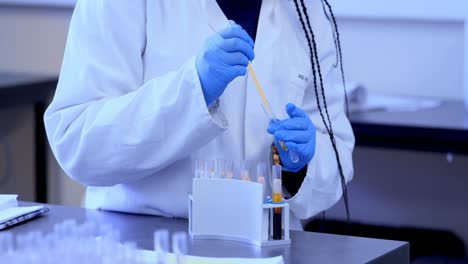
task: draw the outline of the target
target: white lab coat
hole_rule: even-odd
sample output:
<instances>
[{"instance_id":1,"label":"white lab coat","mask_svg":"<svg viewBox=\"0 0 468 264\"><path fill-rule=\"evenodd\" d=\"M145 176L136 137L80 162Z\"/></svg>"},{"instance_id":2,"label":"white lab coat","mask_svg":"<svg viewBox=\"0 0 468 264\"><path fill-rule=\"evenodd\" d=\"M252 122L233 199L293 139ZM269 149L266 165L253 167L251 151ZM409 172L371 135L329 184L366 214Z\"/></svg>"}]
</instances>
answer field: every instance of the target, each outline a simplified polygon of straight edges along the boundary
<instances>
[{"instance_id":1,"label":"white lab coat","mask_svg":"<svg viewBox=\"0 0 468 264\"><path fill-rule=\"evenodd\" d=\"M273 139L266 131L268 123L261 108L261 101L249 76L238 77L229 85L220 99L220 108L210 110L206 107L195 64L195 58L206 38L227 25L227 20L215 0L146 1L140 0L79 0L72 19L59 82L55 96L45 115L45 122L48 138L56 159L67 174L87 187L86 205L93 208L176 217L188 217L187 196L191 190L193 174L193 159L265 160L269 159L269 147ZM296 13L293 1L279 0L263 0L256 39L253 67L275 113L281 118L286 118L285 105L291 101L306 111L317 128L315 156L308 165L307 175L298 193L289 200L296 229L300 219L307 219L330 207L340 199L342 191L334 153L317 108L307 43ZM334 67L336 57L331 27L324 14L320 0L308 0L311 21L316 35L329 112L346 179L350 180L353 174L352 157L354 137L343 107L343 91L332 85L339 80L338 69Z\"/></svg>"}]
</instances>

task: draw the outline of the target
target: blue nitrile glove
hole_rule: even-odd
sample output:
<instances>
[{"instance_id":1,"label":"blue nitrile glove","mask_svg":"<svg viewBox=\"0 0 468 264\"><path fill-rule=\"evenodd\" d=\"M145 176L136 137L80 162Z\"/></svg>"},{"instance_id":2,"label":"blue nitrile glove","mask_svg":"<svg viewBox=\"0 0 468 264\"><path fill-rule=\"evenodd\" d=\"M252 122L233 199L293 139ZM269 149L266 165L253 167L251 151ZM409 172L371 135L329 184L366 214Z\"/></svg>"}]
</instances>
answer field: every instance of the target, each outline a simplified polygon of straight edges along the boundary
<instances>
[{"instance_id":1,"label":"blue nitrile glove","mask_svg":"<svg viewBox=\"0 0 468 264\"><path fill-rule=\"evenodd\" d=\"M270 124L267 131L274 136L274 143L279 153L282 165L286 169L290 171L296 172L303 168L313 157L315 153L316 135L316 129L312 122L306 113L292 103L288 103L286 106L286 111L290 118L273 123ZM291 161L289 153L281 148L279 142L280 140L284 142L289 151L293 151L297 153L299 157L299 161L295 163Z\"/></svg>"},{"instance_id":2,"label":"blue nitrile glove","mask_svg":"<svg viewBox=\"0 0 468 264\"><path fill-rule=\"evenodd\" d=\"M215 34L208 38L204 46L196 58L196 66L198 74L207 106L221 96L229 83L238 76L242 76L246 74L246 68L249 62L254 59L254 42L246 31L240 26L232 22L229 26L220 32Z\"/></svg>"}]
</instances>

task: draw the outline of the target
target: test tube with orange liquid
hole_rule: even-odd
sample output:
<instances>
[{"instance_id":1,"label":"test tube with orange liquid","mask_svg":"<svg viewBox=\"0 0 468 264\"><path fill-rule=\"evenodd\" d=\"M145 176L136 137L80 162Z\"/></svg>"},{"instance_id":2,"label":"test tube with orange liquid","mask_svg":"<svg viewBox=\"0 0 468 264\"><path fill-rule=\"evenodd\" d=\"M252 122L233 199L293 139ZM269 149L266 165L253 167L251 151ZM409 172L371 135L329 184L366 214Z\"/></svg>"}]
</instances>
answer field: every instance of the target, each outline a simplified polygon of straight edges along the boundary
<instances>
[{"instance_id":1,"label":"test tube with orange liquid","mask_svg":"<svg viewBox=\"0 0 468 264\"><path fill-rule=\"evenodd\" d=\"M282 203L282 174L281 176L282 169L280 165L272 165L272 203ZM273 239L278 240L282 239L282 215L281 208L273 208Z\"/></svg>"}]
</instances>

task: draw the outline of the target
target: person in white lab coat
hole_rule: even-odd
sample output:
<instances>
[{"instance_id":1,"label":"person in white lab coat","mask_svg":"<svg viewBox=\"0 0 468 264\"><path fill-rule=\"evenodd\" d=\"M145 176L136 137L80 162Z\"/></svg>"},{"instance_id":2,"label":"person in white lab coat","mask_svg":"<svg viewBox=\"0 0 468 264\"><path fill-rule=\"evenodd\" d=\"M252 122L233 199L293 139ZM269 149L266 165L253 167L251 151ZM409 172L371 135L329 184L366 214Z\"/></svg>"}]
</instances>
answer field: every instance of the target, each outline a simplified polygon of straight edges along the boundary
<instances>
[{"instance_id":1,"label":"person in white lab coat","mask_svg":"<svg viewBox=\"0 0 468 264\"><path fill-rule=\"evenodd\" d=\"M229 25L225 10L214 0L173 1L79 0L72 19L59 82L55 96L45 115L46 132L55 157L66 173L75 180L87 186L86 206L92 208L175 217L188 217L187 197L191 189L193 174L193 160L198 159L251 160L256 161L269 159L270 145L280 139L284 140L289 148L298 152L300 163L292 163L280 148L281 162L287 171L304 171L304 177L289 201L293 224L300 229L299 220L308 219L329 208L341 198L346 183L353 178L352 156L354 137L344 110L344 93L333 84L339 80L333 25L327 12L328 1L314 0L296 1L276 0L254 1L259 3L254 37L238 25ZM273 110L282 121L277 127L269 126L261 107L261 100L245 68L250 60ZM309 24L313 29L314 39L304 33Z\"/></svg>"}]
</instances>

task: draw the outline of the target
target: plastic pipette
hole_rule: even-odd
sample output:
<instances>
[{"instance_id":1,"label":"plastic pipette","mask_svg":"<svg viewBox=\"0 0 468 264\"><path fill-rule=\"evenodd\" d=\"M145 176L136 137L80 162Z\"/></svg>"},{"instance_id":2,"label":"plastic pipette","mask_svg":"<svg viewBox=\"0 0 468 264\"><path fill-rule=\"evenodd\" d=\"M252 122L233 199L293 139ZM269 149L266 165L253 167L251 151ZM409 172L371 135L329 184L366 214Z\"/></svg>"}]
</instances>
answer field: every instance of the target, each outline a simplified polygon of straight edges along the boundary
<instances>
[{"instance_id":1,"label":"plastic pipette","mask_svg":"<svg viewBox=\"0 0 468 264\"><path fill-rule=\"evenodd\" d=\"M262 105L269 120L270 125L271 124L279 121L279 120L273 112L270 107L268 101L267 101L262 89L261 88L257 78L250 63L249 63L247 67L250 75L252 78L254 82L256 88L261 98L263 105ZM289 151L290 158L292 162L296 163L299 161L299 157L297 153L293 151ZM283 141L279 141L281 147L284 151L288 151L288 149L286 145L285 145Z\"/></svg>"}]
</instances>

